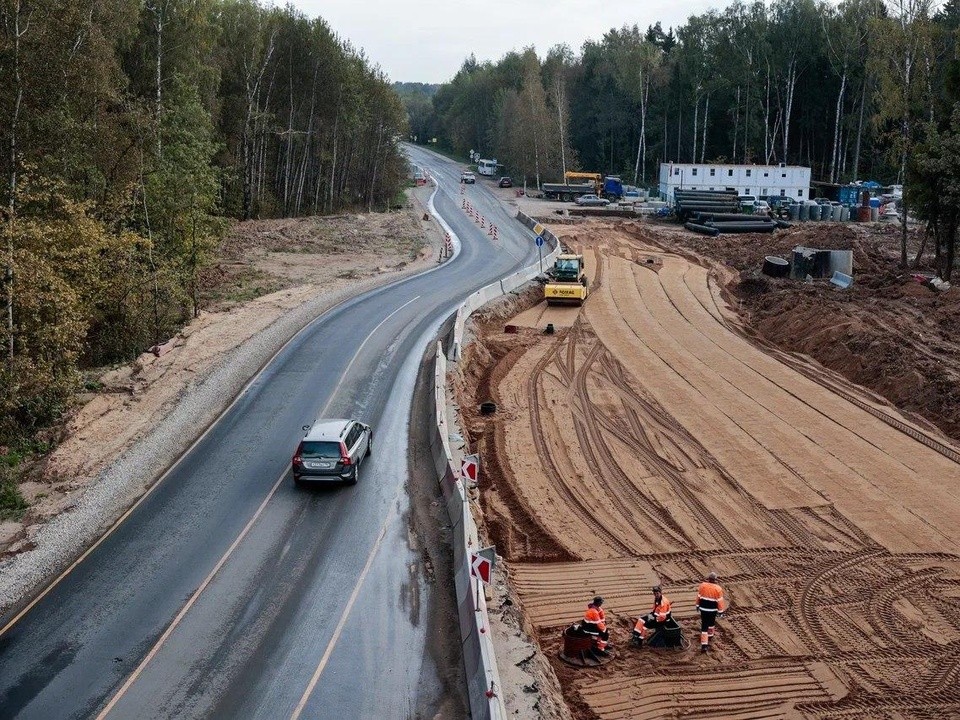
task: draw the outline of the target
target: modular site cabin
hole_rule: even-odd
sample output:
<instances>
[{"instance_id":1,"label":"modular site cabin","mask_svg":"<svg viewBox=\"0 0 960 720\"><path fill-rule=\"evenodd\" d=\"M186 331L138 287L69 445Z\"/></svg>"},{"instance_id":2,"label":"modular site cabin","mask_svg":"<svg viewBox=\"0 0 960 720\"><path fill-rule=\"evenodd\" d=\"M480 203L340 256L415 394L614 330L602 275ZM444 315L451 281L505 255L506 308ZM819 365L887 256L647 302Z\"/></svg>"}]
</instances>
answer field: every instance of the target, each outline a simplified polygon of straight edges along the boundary
<instances>
[{"instance_id":1,"label":"modular site cabin","mask_svg":"<svg viewBox=\"0 0 960 720\"><path fill-rule=\"evenodd\" d=\"M785 165L755 165L676 163L660 164L659 191L661 198L669 202L674 200L674 191L679 190L734 191L741 196L753 196L764 198L771 196L805 200L809 198L811 183L811 168Z\"/></svg>"}]
</instances>

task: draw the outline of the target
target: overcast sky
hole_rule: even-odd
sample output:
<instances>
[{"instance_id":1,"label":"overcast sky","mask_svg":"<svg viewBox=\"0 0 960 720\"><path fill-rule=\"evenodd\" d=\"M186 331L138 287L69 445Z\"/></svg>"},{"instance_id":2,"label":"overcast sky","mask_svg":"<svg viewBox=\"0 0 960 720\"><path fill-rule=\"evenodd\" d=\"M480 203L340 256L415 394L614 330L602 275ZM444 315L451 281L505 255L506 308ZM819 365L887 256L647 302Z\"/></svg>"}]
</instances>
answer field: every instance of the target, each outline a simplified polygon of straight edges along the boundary
<instances>
[{"instance_id":1,"label":"overcast sky","mask_svg":"<svg viewBox=\"0 0 960 720\"><path fill-rule=\"evenodd\" d=\"M311 17L322 16L338 34L364 50L371 61L380 65L393 81L441 83L450 80L471 52L480 60L496 60L510 50L534 45L541 56L553 45L566 42L576 53L586 39L599 39L609 28L637 24L643 29L659 20L665 28L682 24L692 14L698 14L711 7L724 7L727 0L644 0L640 2L606 2L595 0L374 0L293 0L293 4Z\"/></svg>"}]
</instances>

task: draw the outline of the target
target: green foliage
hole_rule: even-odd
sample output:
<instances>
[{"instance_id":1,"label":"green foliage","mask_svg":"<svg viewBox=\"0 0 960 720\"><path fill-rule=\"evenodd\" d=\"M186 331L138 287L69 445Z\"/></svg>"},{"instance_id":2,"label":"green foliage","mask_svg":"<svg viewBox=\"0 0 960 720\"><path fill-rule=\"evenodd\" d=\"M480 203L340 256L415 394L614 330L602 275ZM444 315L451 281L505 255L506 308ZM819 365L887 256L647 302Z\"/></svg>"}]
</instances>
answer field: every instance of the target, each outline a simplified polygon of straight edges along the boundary
<instances>
[{"instance_id":1,"label":"green foliage","mask_svg":"<svg viewBox=\"0 0 960 720\"><path fill-rule=\"evenodd\" d=\"M810 165L815 179L898 181L904 147L917 138L919 119L948 112L936 106L945 93L955 93L960 84L956 49L959 4L952 1L931 21L928 0L844 0L838 4L808 0L731 2L727 7L692 16L684 25L665 32L661 24L615 28L570 54L565 68L566 126L550 127L548 147L570 146L568 168L634 177L656 177L659 162L725 161ZM432 115L425 116L422 103L411 108L411 119L461 156L470 148L499 157L517 156L517 137L530 134L531 117L522 110L563 117L553 84L550 55L540 64L547 109L537 106L537 93L526 83L525 52L509 52L496 63L478 63L471 55L454 78L432 96ZM904 95L904 57L910 59L909 91ZM529 162L520 160L517 167L527 174ZM902 134L904 117L912 131Z\"/></svg>"},{"instance_id":2,"label":"green foliage","mask_svg":"<svg viewBox=\"0 0 960 720\"><path fill-rule=\"evenodd\" d=\"M911 206L915 215L925 221L936 243L936 257L941 276L950 281L954 263L957 235L960 230L960 103L956 103L950 120L942 129L932 123L926 124L924 140L917 147L909 167L908 182L905 188Z\"/></svg>"},{"instance_id":3,"label":"green foliage","mask_svg":"<svg viewBox=\"0 0 960 720\"><path fill-rule=\"evenodd\" d=\"M22 518L29 506L20 491L11 471L0 465L0 521L18 520Z\"/></svg>"},{"instance_id":4,"label":"green foliage","mask_svg":"<svg viewBox=\"0 0 960 720\"><path fill-rule=\"evenodd\" d=\"M13 325L0 327L5 357L0 374L0 443L27 436L57 418L80 385L80 368L128 360L175 333L199 308L199 278L225 228L225 216L292 215L357 208L385 209L405 181L406 168L395 140L407 131L403 104L382 73L332 31L322 19L311 19L291 7L278 8L253 0L69 0L57 3L0 3L0 160L0 209L5 268L12 268L12 291Z\"/></svg>"}]
</instances>

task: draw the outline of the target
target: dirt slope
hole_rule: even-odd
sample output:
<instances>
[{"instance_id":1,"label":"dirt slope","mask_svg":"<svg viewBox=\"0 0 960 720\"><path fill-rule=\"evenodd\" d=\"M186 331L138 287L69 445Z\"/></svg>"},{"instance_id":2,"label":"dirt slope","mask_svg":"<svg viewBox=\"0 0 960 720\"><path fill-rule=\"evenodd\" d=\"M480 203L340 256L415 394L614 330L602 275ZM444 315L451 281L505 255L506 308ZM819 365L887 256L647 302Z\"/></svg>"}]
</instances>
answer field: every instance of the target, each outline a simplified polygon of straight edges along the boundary
<instances>
[{"instance_id":1,"label":"dirt slope","mask_svg":"<svg viewBox=\"0 0 960 720\"><path fill-rule=\"evenodd\" d=\"M960 553L960 455L949 439L822 366L756 342L728 302L741 280L734 268L695 262L676 236L640 228L558 227L596 267L591 296L576 319L550 337L533 327L508 336L493 322L482 328L470 373L477 387L464 389L465 424L486 462L481 496L487 527L509 567L528 622L553 663L569 705L577 717L872 718L945 717L960 714L960 703L952 689L960 677ZM651 584L661 582L688 639L695 639L695 586L709 570L717 571L732 603L711 653L630 650L625 642L635 617L649 608ZM619 655L601 670L575 670L556 660L561 628L579 618L593 594L602 594ZM500 408L493 420L472 412L479 400L493 398ZM781 318L791 312L788 300L781 300Z\"/></svg>"}]
</instances>

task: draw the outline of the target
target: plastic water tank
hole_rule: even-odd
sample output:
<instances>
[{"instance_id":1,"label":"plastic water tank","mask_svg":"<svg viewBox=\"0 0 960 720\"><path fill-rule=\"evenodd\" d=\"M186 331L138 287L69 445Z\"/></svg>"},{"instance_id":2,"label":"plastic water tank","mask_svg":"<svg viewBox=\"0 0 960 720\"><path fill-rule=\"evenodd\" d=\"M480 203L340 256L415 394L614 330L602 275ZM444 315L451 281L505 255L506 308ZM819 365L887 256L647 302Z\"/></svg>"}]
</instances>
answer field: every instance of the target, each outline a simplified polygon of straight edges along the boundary
<instances>
[{"instance_id":1,"label":"plastic water tank","mask_svg":"<svg viewBox=\"0 0 960 720\"><path fill-rule=\"evenodd\" d=\"M797 204L792 204L788 206L789 219L792 221L798 221L800 217L800 211L801 205Z\"/></svg>"},{"instance_id":2,"label":"plastic water tank","mask_svg":"<svg viewBox=\"0 0 960 720\"><path fill-rule=\"evenodd\" d=\"M799 221L807 221L809 218L809 208L805 203L800 205L799 204L798 216Z\"/></svg>"},{"instance_id":3,"label":"plastic water tank","mask_svg":"<svg viewBox=\"0 0 960 720\"><path fill-rule=\"evenodd\" d=\"M875 206L871 205L869 209L870 213L870 222L877 222L879 219L879 206Z\"/></svg>"},{"instance_id":4,"label":"plastic water tank","mask_svg":"<svg viewBox=\"0 0 960 720\"><path fill-rule=\"evenodd\" d=\"M841 213L842 215L842 206L838 205L834 205L836 206L832 206L832 220L838 222L842 220Z\"/></svg>"},{"instance_id":5,"label":"plastic water tank","mask_svg":"<svg viewBox=\"0 0 960 720\"><path fill-rule=\"evenodd\" d=\"M847 206L841 206L840 211L840 220L843 222L848 222L851 218L850 208Z\"/></svg>"}]
</instances>

